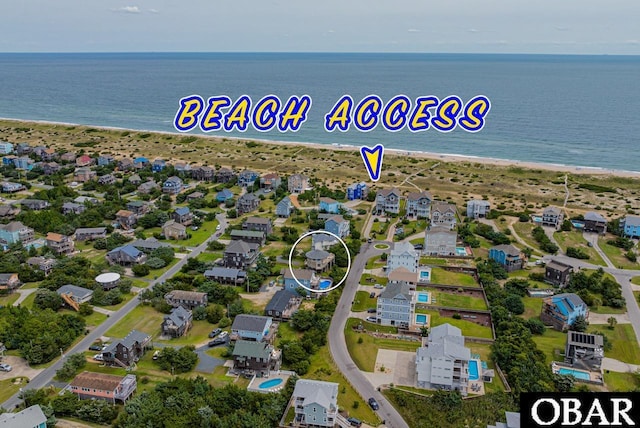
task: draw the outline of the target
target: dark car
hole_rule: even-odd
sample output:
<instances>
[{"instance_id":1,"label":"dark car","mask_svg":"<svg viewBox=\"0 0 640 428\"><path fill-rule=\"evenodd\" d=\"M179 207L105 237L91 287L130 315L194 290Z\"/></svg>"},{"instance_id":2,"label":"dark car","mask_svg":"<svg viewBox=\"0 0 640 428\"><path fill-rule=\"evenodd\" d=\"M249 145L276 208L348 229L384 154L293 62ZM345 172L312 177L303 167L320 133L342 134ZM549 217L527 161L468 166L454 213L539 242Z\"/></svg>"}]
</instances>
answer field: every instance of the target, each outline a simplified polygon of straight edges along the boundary
<instances>
[{"instance_id":1,"label":"dark car","mask_svg":"<svg viewBox=\"0 0 640 428\"><path fill-rule=\"evenodd\" d=\"M415 246L414 244L414 249L417 250L422 250L423 248L423 244L416 244Z\"/></svg>"},{"instance_id":2,"label":"dark car","mask_svg":"<svg viewBox=\"0 0 640 428\"><path fill-rule=\"evenodd\" d=\"M368 238L367 241L367 243L372 243L372 238Z\"/></svg>"},{"instance_id":3,"label":"dark car","mask_svg":"<svg viewBox=\"0 0 640 428\"><path fill-rule=\"evenodd\" d=\"M370 308L366 310L368 311L366 312L371 313L375 313L377 312L377 308Z\"/></svg>"},{"instance_id":4,"label":"dark car","mask_svg":"<svg viewBox=\"0 0 640 428\"><path fill-rule=\"evenodd\" d=\"M362 423L359 419L353 417L349 417L347 420L350 424L352 426L359 427L363 424Z\"/></svg>"},{"instance_id":5,"label":"dark car","mask_svg":"<svg viewBox=\"0 0 640 428\"><path fill-rule=\"evenodd\" d=\"M222 330L219 328L217 328L210 332L208 337L210 338L214 338L215 337L219 334L220 334Z\"/></svg>"},{"instance_id":6,"label":"dark car","mask_svg":"<svg viewBox=\"0 0 640 428\"><path fill-rule=\"evenodd\" d=\"M92 351L102 351L102 345L98 344L92 344L88 349Z\"/></svg>"},{"instance_id":7,"label":"dark car","mask_svg":"<svg viewBox=\"0 0 640 428\"><path fill-rule=\"evenodd\" d=\"M375 298L376 295L375 292L371 292L369 296L371 298Z\"/></svg>"},{"instance_id":8,"label":"dark car","mask_svg":"<svg viewBox=\"0 0 640 428\"><path fill-rule=\"evenodd\" d=\"M208 342L208 346L211 347L213 347L224 344L226 343L226 339L223 339L217 338L213 340Z\"/></svg>"},{"instance_id":9,"label":"dark car","mask_svg":"<svg viewBox=\"0 0 640 428\"><path fill-rule=\"evenodd\" d=\"M369 398L368 402L371 408L375 411L379 410L379 405L375 399L376 398L370 397L372 398Z\"/></svg>"}]
</instances>

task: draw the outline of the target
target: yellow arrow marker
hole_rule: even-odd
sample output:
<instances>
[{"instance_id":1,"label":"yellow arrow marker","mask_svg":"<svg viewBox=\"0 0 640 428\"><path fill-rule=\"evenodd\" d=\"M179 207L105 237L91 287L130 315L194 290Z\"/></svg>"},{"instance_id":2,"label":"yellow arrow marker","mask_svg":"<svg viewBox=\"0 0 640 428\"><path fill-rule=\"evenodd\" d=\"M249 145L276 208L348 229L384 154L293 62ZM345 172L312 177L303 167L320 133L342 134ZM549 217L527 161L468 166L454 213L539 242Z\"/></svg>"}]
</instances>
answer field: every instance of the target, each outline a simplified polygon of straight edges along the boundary
<instances>
[{"instance_id":1,"label":"yellow arrow marker","mask_svg":"<svg viewBox=\"0 0 640 428\"><path fill-rule=\"evenodd\" d=\"M383 145L379 144L372 148L362 146L360 150L363 161L367 170L369 176L372 181L377 181L379 180L382 167L384 149Z\"/></svg>"}]
</instances>

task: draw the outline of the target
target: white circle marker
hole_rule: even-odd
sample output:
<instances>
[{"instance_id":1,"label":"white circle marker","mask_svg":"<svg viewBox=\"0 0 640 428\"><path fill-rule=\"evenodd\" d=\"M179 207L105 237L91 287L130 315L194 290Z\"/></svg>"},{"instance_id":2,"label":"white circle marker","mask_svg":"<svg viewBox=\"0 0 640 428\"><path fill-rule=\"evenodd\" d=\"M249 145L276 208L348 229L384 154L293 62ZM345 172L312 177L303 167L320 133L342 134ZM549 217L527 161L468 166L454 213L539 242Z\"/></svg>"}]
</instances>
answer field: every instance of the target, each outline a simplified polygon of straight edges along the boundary
<instances>
[{"instance_id":1,"label":"white circle marker","mask_svg":"<svg viewBox=\"0 0 640 428\"><path fill-rule=\"evenodd\" d=\"M301 287L309 291L316 293L325 293L333 290L340 286L346 279L351 267L351 256L348 248L345 242L340 237L333 233L325 230L318 230L304 233L293 245L289 254L288 263L291 274L296 283ZM292 259L295 248L301 241L302 239L315 234L326 234L334 237L344 246L348 259L348 264L346 272L344 276L337 284L330 288L324 289L312 289L302 284L295 275L293 266L292 265Z\"/></svg>"}]
</instances>

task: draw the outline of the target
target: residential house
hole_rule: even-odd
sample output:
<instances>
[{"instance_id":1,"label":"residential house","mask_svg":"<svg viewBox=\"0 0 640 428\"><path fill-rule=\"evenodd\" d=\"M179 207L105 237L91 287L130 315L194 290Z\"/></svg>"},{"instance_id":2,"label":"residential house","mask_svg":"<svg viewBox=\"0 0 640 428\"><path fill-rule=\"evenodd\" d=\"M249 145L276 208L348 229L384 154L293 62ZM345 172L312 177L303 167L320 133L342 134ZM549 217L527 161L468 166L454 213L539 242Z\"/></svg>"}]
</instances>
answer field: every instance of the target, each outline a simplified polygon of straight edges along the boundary
<instances>
[{"instance_id":1,"label":"residential house","mask_svg":"<svg viewBox=\"0 0 640 428\"><path fill-rule=\"evenodd\" d=\"M90 302L92 298L93 294L93 290L69 284L66 284L57 289L57 294L61 296L66 296L73 301L77 305Z\"/></svg>"},{"instance_id":2,"label":"residential house","mask_svg":"<svg viewBox=\"0 0 640 428\"><path fill-rule=\"evenodd\" d=\"M569 265L562 263L558 261L553 260L545 265L545 281L550 283L556 286L565 286L569 283L571 276L573 272L573 267Z\"/></svg>"},{"instance_id":3,"label":"residential house","mask_svg":"<svg viewBox=\"0 0 640 428\"><path fill-rule=\"evenodd\" d=\"M134 227L137 222L137 218L136 214L131 211L127 210L119 210L116 214L116 220L122 229L128 230Z\"/></svg>"},{"instance_id":4,"label":"residential house","mask_svg":"<svg viewBox=\"0 0 640 428\"><path fill-rule=\"evenodd\" d=\"M362 182L352 184L347 187L347 200L366 200L368 195L368 187L366 183Z\"/></svg>"},{"instance_id":5,"label":"residential house","mask_svg":"<svg viewBox=\"0 0 640 428\"><path fill-rule=\"evenodd\" d=\"M240 339L254 341L258 342L269 341L271 335L272 319L273 318L264 316L245 314L240 314L235 317L231 329L231 339L236 340Z\"/></svg>"},{"instance_id":6,"label":"residential house","mask_svg":"<svg viewBox=\"0 0 640 428\"><path fill-rule=\"evenodd\" d=\"M280 187L282 181L278 174L272 173L268 173L260 178L260 187L266 191L272 191Z\"/></svg>"},{"instance_id":7,"label":"residential house","mask_svg":"<svg viewBox=\"0 0 640 428\"><path fill-rule=\"evenodd\" d=\"M2 182L2 192L7 193L13 193L24 190L27 188L22 184L20 183L8 182Z\"/></svg>"},{"instance_id":8,"label":"residential house","mask_svg":"<svg viewBox=\"0 0 640 428\"><path fill-rule=\"evenodd\" d=\"M19 278L17 273L0 273L0 290L6 290L11 291L15 289L21 285Z\"/></svg>"},{"instance_id":9,"label":"residential house","mask_svg":"<svg viewBox=\"0 0 640 428\"><path fill-rule=\"evenodd\" d=\"M80 214L85 211L86 211L86 209L85 205L72 202L65 202L62 206L62 214Z\"/></svg>"},{"instance_id":10,"label":"residential house","mask_svg":"<svg viewBox=\"0 0 640 428\"><path fill-rule=\"evenodd\" d=\"M130 183L134 185L138 185L142 183L142 180L140 176L136 173L135 173L128 177L129 184Z\"/></svg>"},{"instance_id":11,"label":"residential house","mask_svg":"<svg viewBox=\"0 0 640 428\"><path fill-rule=\"evenodd\" d=\"M248 213L257 209L260 203L260 199L251 193L246 193L238 198L236 206L238 215L242 215Z\"/></svg>"},{"instance_id":12,"label":"residential house","mask_svg":"<svg viewBox=\"0 0 640 428\"><path fill-rule=\"evenodd\" d=\"M2 157L2 165L4 166L8 166L15 165L14 160L18 157L11 155L6 155Z\"/></svg>"},{"instance_id":13,"label":"residential house","mask_svg":"<svg viewBox=\"0 0 640 428\"><path fill-rule=\"evenodd\" d=\"M35 156L39 158L42 157L43 154L47 147L43 146L40 145L33 148L32 152Z\"/></svg>"},{"instance_id":14,"label":"residential house","mask_svg":"<svg viewBox=\"0 0 640 428\"><path fill-rule=\"evenodd\" d=\"M81 196L77 196L73 201L73 202L81 204L91 204L95 205L99 203L98 199L94 198L95 197Z\"/></svg>"},{"instance_id":15,"label":"residential house","mask_svg":"<svg viewBox=\"0 0 640 428\"><path fill-rule=\"evenodd\" d=\"M129 170L133 168L133 161L128 158L124 158L119 160L117 166L120 171L124 171Z\"/></svg>"},{"instance_id":16,"label":"residential house","mask_svg":"<svg viewBox=\"0 0 640 428\"><path fill-rule=\"evenodd\" d=\"M540 320L547 325L553 326L556 330L563 331L569 328L575 321L577 317L581 316L588 320L589 312L589 308L577 294L571 293L563 293L543 299L543 303L540 316Z\"/></svg>"},{"instance_id":17,"label":"residential house","mask_svg":"<svg viewBox=\"0 0 640 428\"><path fill-rule=\"evenodd\" d=\"M14 243L21 242L24 244L31 242L34 238L34 230L26 226L18 221L13 221L9 223L4 225L0 223L0 243L9 245Z\"/></svg>"},{"instance_id":18,"label":"residential house","mask_svg":"<svg viewBox=\"0 0 640 428\"><path fill-rule=\"evenodd\" d=\"M232 240L236 240L243 241L247 243L252 243L256 244L260 246L264 245L266 241L266 237L264 231L250 230L231 230L230 235Z\"/></svg>"},{"instance_id":19,"label":"residential house","mask_svg":"<svg viewBox=\"0 0 640 428\"><path fill-rule=\"evenodd\" d=\"M36 257L32 257L28 258L26 262L29 267L33 269L37 269L43 272L46 277L50 273L57 263L57 260L53 258L47 258L40 256Z\"/></svg>"},{"instance_id":20,"label":"residential house","mask_svg":"<svg viewBox=\"0 0 640 428\"><path fill-rule=\"evenodd\" d=\"M192 170L191 175L193 179L200 181L215 181L215 170L208 166L198 166Z\"/></svg>"},{"instance_id":21,"label":"residential house","mask_svg":"<svg viewBox=\"0 0 640 428\"><path fill-rule=\"evenodd\" d=\"M8 142L2 141L0 141L0 154L5 155L9 154L13 152L13 144Z\"/></svg>"},{"instance_id":22,"label":"residential house","mask_svg":"<svg viewBox=\"0 0 640 428\"><path fill-rule=\"evenodd\" d=\"M182 224L175 222L175 220L169 220L164 223L161 229L163 234L166 239L173 239L178 240L187 239L187 234L186 227Z\"/></svg>"},{"instance_id":23,"label":"residential house","mask_svg":"<svg viewBox=\"0 0 640 428\"><path fill-rule=\"evenodd\" d=\"M432 195L426 191L421 192L412 192L408 194L407 199L406 208L407 216L411 217L420 218L424 218L426 219L430 217L430 210L433 199Z\"/></svg>"},{"instance_id":24,"label":"residential house","mask_svg":"<svg viewBox=\"0 0 640 428\"><path fill-rule=\"evenodd\" d=\"M48 201L36 199L23 199L21 203L21 204L23 208L31 210L36 211L47 209L50 205Z\"/></svg>"},{"instance_id":25,"label":"residential house","mask_svg":"<svg viewBox=\"0 0 640 428\"><path fill-rule=\"evenodd\" d=\"M296 383L292 397L292 406L294 409L294 417L293 426L316 427L333 427L337 425L338 411L338 407L337 403L339 384L331 382L327 382L314 380L298 379Z\"/></svg>"},{"instance_id":26,"label":"residential house","mask_svg":"<svg viewBox=\"0 0 640 428\"><path fill-rule=\"evenodd\" d=\"M163 188L162 189L163 193L173 194L177 194L181 192L183 188L183 180L176 176L172 176L167 179L163 184Z\"/></svg>"},{"instance_id":27,"label":"residential house","mask_svg":"<svg viewBox=\"0 0 640 428\"><path fill-rule=\"evenodd\" d=\"M58 159L59 157L58 153L52 148L45 148L44 150L40 152L40 158L44 161L51 161L55 159Z\"/></svg>"},{"instance_id":28,"label":"residential house","mask_svg":"<svg viewBox=\"0 0 640 428\"><path fill-rule=\"evenodd\" d=\"M60 171L61 167L58 163L54 162L48 162L46 163L42 163L41 166L43 170L44 175L51 175L55 174Z\"/></svg>"},{"instance_id":29,"label":"residential house","mask_svg":"<svg viewBox=\"0 0 640 428\"><path fill-rule=\"evenodd\" d=\"M116 182L116 178L111 174L107 174L100 176L98 179L98 183L102 185L111 185L115 183Z\"/></svg>"},{"instance_id":30,"label":"residential house","mask_svg":"<svg viewBox=\"0 0 640 428\"><path fill-rule=\"evenodd\" d=\"M258 179L259 175L257 172L250 170L244 170L238 174L238 185L242 187L251 187L253 186L255 181Z\"/></svg>"},{"instance_id":31,"label":"residential house","mask_svg":"<svg viewBox=\"0 0 640 428\"><path fill-rule=\"evenodd\" d=\"M207 293L181 290L173 290L164 295L164 297L167 303L173 307L177 307L180 306L190 310L200 306L206 307L208 302Z\"/></svg>"},{"instance_id":32,"label":"residential house","mask_svg":"<svg viewBox=\"0 0 640 428\"><path fill-rule=\"evenodd\" d=\"M14 217L20 212L20 208L17 207L13 205L0 205L0 218L12 218Z\"/></svg>"},{"instance_id":33,"label":"residential house","mask_svg":"<svg viewBox=\"0 0 640 428\"><path fill-rule=\"evenodd\" d=\"M451 230L454 230L456 226L456 206L451 204L442 202L436 202L432 204L431 211L431 225L436 226L442 226L447 227Z\"/></svg>"},{"instance_id":34,"label":"residential house","mask_svg":"<svg viewBox=\"0 0 640 428\"><path fill-rule=\"evenodd\" d=\"M463 395L467 396L469 377L469 362L471 358L470 349L464 346L465 339L459 328L446 323L432 328L429 334L427 345L416 350L416 379L418 388L458 391Z\"/></svg>"},{"instance_id":35,"label":"residential house","mask_svg":"<svg viewBox=\"0 0 640 428\"><path fill-rule=\"evenodd\" d=\"M408 286L410 291L415 291L417 286L419 282L419 273L410 271L404 267L399 267L389 272L388 277L388 284L404 284Z\"/></svg>"},{"instance_id":36,"label":"residential house","mask_svg":"<svg viewBox=\"0 0 640 428\"><path fill-rule=\"evenodd\" d=\"M322 250L313 249L304 255L306 256L305 265L306 267L313 270L317 272L323 272L328 270L332 268L335 260L335 255L326 251Z\"/></svg>"},{"instance_id":37,"label":"residential house","mask_svg":"<svg viewBox=\"0 0 640 428\"><path fill-rule=\"evenodd\" d=\"M152 192L157 189L160 189L160 185L153 180L151 180L140 184L137 188L137 192L141 194L148 194Z\"/></svg>"},{"instance_id":38,"label":"residential house","mask_svg":"<svg viewBox=\"0 0 640 428\"><path fill-rule=\"evenodd\" d=\"M143 356L146 350L152 348L152 337L145 333L133 329L125 338L119 340L115 340L102 351L103 361L108 365L117 365L125 368L131 366Z\"/></svg>"},{"instance_id":39,"label":"residential house","mask_svg":"<svg viewBox=\"0 0 640 428\"><path fill-rule=\"evenodd\" d=\"M623 235L631 239L636 238L640 238L640 216L631 215L627 215L620 220L619 226L621 230Z\"/></svg>"},{"instance_id":40,"label":"residential house","mask_svg":"<svg viewBox=\"0 0 640 428\"><path fill-rule=\"evenodd\" d=\"M57 233L49 232L46 237L46 245L51 249L57 254L69 254L73 253L74 249L74 243L71 238Z\"/></svg>"},{"instance_id":41,"label":"residential house","mask_svg":"<svg viewBox=\"0 0 640 428\"><path fill-rule=\"evenodd\" d=\"M466 212L467 217L472 219L485 218L489 214L490 210L490 205L489 201L485 200L471 200L467 202L467 214Z\"/></svg>"},{"instance_id":42,"label":"residential house","mask_svg":"<svg viewBox=\"0 0 640 428\"><path fill-rule=\"evenodd\" d=\"M254 375L258 377L269 377L271 372L279 370L281 363L281 351L276 349L268 343L243 340L237 340L233 350L233 368L234 372L246 375Z\"/></svg>"},{"instance_id":43,"label":"residential house","mask_svg":"<svg viewBox=\"0 0 640 428\"><path fill-rule=\"evenodd\" d=\"M29 171L33 169L34 165L34 164L33 160L28 157L19 157L14 159L13 158L13 163L16 169L25 170Z\"/></svg>"},{"instance_id":44,"label":"residential house","mask_svg":"<svg viewBox=\"0 0 640 428\"><path fill-rule=\"evenodd\" d=\"M135 200L137 201L131 201L126 203L126 210L133 212L137 216L141 216L145 214L150 211L151 204L144 201Z\"/></svg>"},{"instance_id":45,"label":"residential house","mask_svg":"<svg viewBox=\"0 0 640 428\"><path fill-rule=\"evenodd\" d=\"M191 193L186 196L186 201L189 202L196 200L203 199L205 196L205 194L199 191L198 191Z\"/></svg>"},{"instance_id":46,"label":"residential house","mask_svg":"<svg viewBox=\"0 0 640 428\"><path fill-rule=\"evenodd\" d=\"M170 314L164 316L161 326L161 330L163 335L175 338L183 336L192 327L193 317L192 311L181 306L177 306L171 310Z\"/></svg>"},{"instance_id":47,"label":"residential house","mask_svg":"<svg viewBox=\"0 0 640 428\"><path fill-rule=\"evenodd\" d=\"M589 371L600 371L603 358L604 358L604 340L602 335L585 333L574 331L568 331L565 349L565 358L564 362L574 367L585 369Z\"/></svg>"},{"instance_id":48,"label":"residential house","mask_svg":"<svg viewBox=\"0 0 640 428\"><path fill-rule=\"evenodd\" d=\"M500 264L509 272L522 269L525 261L523 253L517 248L512 245L503 244L491 248L489 252L489 258L494 260Z\"/></svg>"},{"instance_id":49,"label":"residential house","mask_svg":"<svg viewBox=\"0 0 640 428\"><path fill-rule=\"evenodd\" d=\"M401 194L398 189L392 188L394 189L382 189L377 191L376 196L376 202L374 210L374 214L379 215L386 214L399 214L400 208L400 204Z\"/></svg>"},{"instance_id":50,"label":"residential house","mask_svg":"<svg viewBox=\"0 0 640 428\"><path fill-rule=\"evenodd\" d=\"M293 272L288 268L282 270L284 286L284 289L296 294L301 287L301 284L308 289L317 289L319 285L319 278L313 270L305 269L294 269ZM308 296L312 293L308 290L305 290L306 295Z\"/></svg>"},{"instance_id":51,"label":"residential house","mask_svg":"<svg viewBox=\"0 0 640 428\"><path fill-rule=\"evenodd\" d=\"M47 428L47 418L39 405L36 404L29 407L16 413L4 413L0 414L0 427L5 428Z\"/></svg>"},{"instance_id":52,"label":"residential house","mask_svg":"<svg viewBox=\"0 0 640 428\"><path fill-rule=\"evenodd\" d=\"M235 174L231 169L225 168L221 168L217 171L216 176L216 182L221 183L226 183L230 182L235 179L236 175Z\"/></svg>"},{"instance_id":53,"label":"residential house","mask_svg":"<svg viewBox=\"0 0 640 428\"><path fill-rule=\"evenodd\" d=\"M549 226L554 228L559 229L562 224L564 217L563 211L559 207L553 206L548 206L543 210L542 219L542 223L541 221L542 226Z\"/></svg>"},{"instance_id":54,"label":"residential house","mask_svg":"<svg viewBox=\"0 0 640 428\"><path fill-rule=\"evenodd\" d=\"M414 293L410 291L410 287L404 283L396 283L392 284L388 284L378 297L377 304L377 320L379 324L407 329L413 324L415 309L416 298Z\"/></svg>"},{"instance_id":55,"label":"residential house","mask_svg":"<svg viewBox=\"0 0 640 428\"><path fill-rule=\"evenodd\" d=\"M270 218L258 217L253 216L248 218L243 222L242 226L243 230L258 231L264 232L267 236L273 233L273 230Z\"/></svg>"},{"instance_id":56,"label":"residential house","mask_svg":"<svg viewBox=\"0 0 640 428\"><path fill-rule=\"evenodd\" d=\"M110 155L102 155L97 158L97 162L98 166L106 166L111 164L116 160Z\"/></svg>"},{"instance_id":57,"label":"residential house","mask_svg":"<svg viewBox=\"0 0 640 428\"><path fill-rule=\"evenodd\" d=\"M293 314L297 311L302 301L301 297L298 293L293 293L285 289L283 289L276 292L266 306L265 311L265 315L273 318L273 319L281 321L290 319Z\"/></svg>"},{"instance_id":58,"label":"residential house","mask_svg":"<svg viewBox=\"0 0 640 428\"><path fill-rule=\"evenodd\" d=\"M334 215L327 219L324 224L324 230L325 230L334 234L340 238L344 238L350 235L350 223L348 220L344 219L342 215Z\"/></svg>"},{"instance_id":59,"label":"residential house","mask_svg":"<svg viewBox=\"0 0 640 428\"><path fill-rule=\"evenodd\" d=\"M150 162L146 157L138 157L133 160L133 167L137 169L142 169L148 166L149 166Z\"/></svg>"},{"instance_id":60,"label":"residential house","mask_svg":"<svg viewBox=\"0 0 640 428\"><path fill-rule=\"evenodd\" d=\"M127 265L132 266L130 265L140 264L145 262L147 258L146 254L129 244L123 246L115 248L107 253L106 257L109 262L113 264Z\"/></svg>"},{"instance_id":61,"label":"residential house","mask_svg":"<svg viewBox=\"0 0 640 428\"><path fill-rule=\"evenodd\" d=\"M309 188L309 179L307 176L300 174L292 174L287 179L287 186L289 193L298 194L302 193Z\"/></svg>"},{"instance_id":62,"label":"residential house","mask_svg":"<svg viewBox=\"0 0 640 428\"><path fill-rule=\"evenodd\" d=\"M217 201L223 203L233 198L235 196L234 195L230 190L225 188L226 189L224 189L217 193L216 198Z\"/></svg>"},{"instance_id":63,"label":"residential house","mask_svg":"<svg viewBox=\"0 0 640 428\"><path fill-rule=\"evenodd\" d=\"M75 234L75 239L78 241L94 240L97 239L106 238L107 231L106 227L97 227L95 228L80 228L76 229Z\"/></svg>"},{"instance_id":64,"label":"residential house","mask_svg":"<svg viewBox=\"0 0 640 428\"><path fill-rule=\"evenodd\" d=\"M584 214L584 231L589 232L595 232L601 234L605 234L607 230L607 220L601 215L595 212L591 211Z\"/></svg>"},{"instance_id":65,"label":"residential house","mask_svg":"<svg viewBox=\"0 0 640 428\"><path fill-rule=\"evenodd\" d=\"M521 428L520 419L520 413L512 412L505 412L506 418L506 423L498 422L494 425L488 425L487 428Z\"/></svg>"},{"instance_id":66,"label":"residential house","mask_svg":"<svg viewBox=\"0 0 640 428\"><path fill-rule=\"evenodd\" d=\"M259 245L254 243L248 243L244 241L236 240L232 240L227 246L224 251L224 266L230 268L236 268L246 271L257 259L259 252Z\"/></svg>"},{"instance_id":67,"label":"residential house","mask_svg":"<svg viewBox=\"0 0 640 428\"><path fill-rule=\"evenodd\" d=\"M146 239L138 239L130 244L131 245L145 252L149 253L159 248L164 247L169 247L172 245L158 241L155 237L150 237Z\"/></svg>"},{"instance_id":68,"label":"residential house","mask_svg":"<svg viewBox=\"0 0 640 428\"><path fill-rule=\"evenodd\" d=\"M160 172L166 167L166 163L165 160L161 159L157 159L153 161L152 166L152 171L155 172Z\"/></svg>"},{"instance_id":69,"label":"residential house","mask_svg":"<svg viewBox=\"0 0 640 428\"><path fill-rule=\"evenodd\" d=\"M94 171L89 167L79 167L81 168L76 168L74 172L74 181L81 182L86 182L94 179L97 177L97 173Z\"/></svg>"},{"instance_id":70,"label":"residential house","mask_svg":"<svg viewBox=\"0 0 640 428\"><path fill-rule=\"evenodd\" d=\"M295 208L289 196L285 196L276 206L275 212L277 217L284 218L288 218L293 212Z\"/></svg>"},{"instance_id":71,"label":"residential house","mask_svg":"<svg viewBox=\"0 0 640 428\"><path fill-rule=\"evenodd\" d=\"M25 155L29 154L33 152L33 147L28 143L18 143L16 147L16 153L19 155Z\"/></svg>"},{"instance_id":72,"label":"residential house","mask_svg":"<svg viewBox=\"0 0 640 428\"><path fill-rule=\"evenodd\" d=\"M417 272L419 264L419 260L420 256L411 243L407 242L399 242L394 244L394 246L387 259L387 269L389 272L400 267L404 267L411 272Z\"/></svg>"},{"instance_id":73,"label":"residential house","mask_svg":"<svg viewBox=\"0 0 640 428\"><path fill-rule=\"evenodd\" d=\"M214 267L214 268L206 270L204 273L205 278L212 280L219 283L224 284L241 285L246 281L247 275L246 271L240 270L241 269L218 267Z\"/></svg>"},{"instance_id":74,"label":"residential house","mask_svg":"<svg viewBox=\"0 0 640 428\"><path fill-rule=\"evenodd\" d=\"M456 254L457 232L446 227L442 226L431 226L425 232L425 237L423 249L423 254L430 256L455 256Z\"/></svg>"},{"instance_id":75,"label":"residential house","mask_svg":"<svg viewBox=\"0 0 640 428\"><path fill-rule=\"evenodd\" d=\"M188 207L181 207L177 208L172 212L171 217L176 222L181 224L187 226L191 225L193 221L193 215Z\"/></svg>"},{"instance_id":76,"label":"residential house","mask_svg":"<svg viewBox=\"0 0 640 428\"><path fill-rule=\"evenodd\" d=\"M94 400L98 399L107 401L114 404L118 401L124 403L133 395L137 388L137 383L136 376L132 374L121 376L103 373L83 371L72 380L69 385L69 390L73 393L77 395L79 399L87 399Z\"/></svg>"},{"instance_id":77,"label":"residential house","mask_svg":"<svg viewBox=\"0 0 640 428\"><path fill-rule=\"evenodd\" d=\"M174 166L175 171L180 175L183 176L191 176L191 167L188 163L180 162L176 162Z\"/></svg>"},{"instance_id":78,"label":"residential house","mask_svg":"<svg viewBox=\"0 0 640 428\"><path fill-rule=\"evenodd\" d=\"M331 198L327 197L321 197L319 205L319 211L328 213L337 214L340 212L341 204L337 201Z\"/></svg>"},{"instance_id":79,"label":"residential house","mask_svg":"<svg viewBox=\"0 0 640 428\"><path fill-rule=\"evenodd\" d=\"M96 160L87 155L82 155L75 160L77 168L78 167L85 167L92 166L94 163L95 161Z\"/></svg>"}]
</instances>

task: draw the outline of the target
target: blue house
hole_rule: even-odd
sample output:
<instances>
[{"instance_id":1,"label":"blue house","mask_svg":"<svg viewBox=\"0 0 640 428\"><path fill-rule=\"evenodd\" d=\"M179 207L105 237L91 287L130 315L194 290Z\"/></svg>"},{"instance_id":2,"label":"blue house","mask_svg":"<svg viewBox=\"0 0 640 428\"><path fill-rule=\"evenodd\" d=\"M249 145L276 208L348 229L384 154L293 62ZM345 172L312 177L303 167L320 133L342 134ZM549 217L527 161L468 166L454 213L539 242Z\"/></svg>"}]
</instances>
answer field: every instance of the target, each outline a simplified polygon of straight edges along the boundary
<instances>
[{"instance_id":1,"label":"blue house","mask_svg":"<svg viewBox=\"0 0 640 428\"><path fill-rule=\"evenodd\" d=\"M581 316L588 320L589 312L588 305L577 295L573 293L564 293L549 297L544 299L540 316L540 320L546 325L551 325L557 330L562 331L568 329L575 321L577 317Z\"/></svg>"},{"instance_id":2,"label":"blue house","mask_svg":"<svg viewBox=\"0 0 640 428\"><path fill-rule=\"evenodd\" d=\"M152 171L155 172L159 172L163 170L166 166L166 162L162 159L155 159L152 165Z\"/></svg>"},{"instance_id":3,"label":"blue house","mask_svg":"<svg viewBox=\"0 0 640 428\"><path fill-rule=\"evenodd\" d=\"M235 196L234 195L230 190L225 188L221 191L217 193L216 198L217 201L221 202L225 202L230 199L231 199Z\"/></svg>"},{"instance_id":4,"label":"blue house","mask_svg":"<svg viewBox=\"0 0 640 428\"><path fill-rule=\"evenodd\" d=\"M499 263L509 272L516 270L522 269L524 261L524 257L519 249L518 249L512 245L499 245L491 248L489 254L489 258Z\"/></svg>"},{"instance_id":5,"label":"blue house","mask_svg":"<svg viewBox=\"0 0 640 428\"><path fill-rule=\"evenodd\" d=\"M295 269L293 273L296 278L293 278L292 271L287 267L283 272L284 289L296 294L301 284L308 288L315 289L319 283L319 279L313 270L307 269ZM306 290L307 295L310 295L310 291Z\"/></svg>"},{"instance_id":6,"label":"blue house","mask_svg":"<svg viewBox=\"0 0 640 428\"><path fill-rule=\"evenodd\" d=\"M629 238L640 238L640 216L628 215L620 220L620 227L623 232L623 235Z\"/></svg>"},{"instance_id":7,"label":"blue house","mask_svg":"<svg viewBox=\"0 0 640 428\"><path fill-rule=\"evenodd\" d=\"M0 154L9 154L13 152L13 144L8 142L0 142Z\"/></svg>"},{"instance_id":8,"label":"blue house","mask_svg":"<svg viewBox=\"0 0 640 428\"><path fill-rule=\"evenodd\" d=\"M12 165L14 164L14 160L18 157L14 156L6 156L2 157L2 164L6 166L8 165Z\"/></svg>"},{"instance_id":9,"label":"blue house","mask_svg":"<svg viewBox=\"0 0 640 428\"><path fill-rule=\"evenodd\" d=\"M276 216L284 218L288 218L294 210L294 207L289 196L285 196L276 206Z\"/></svg>"},{"instance_id":10,"label":"blue house","mask_svg":"<svg viewBox=\"0 0 640 428\"><path fill-rule=\"evenodd\" d=\"M18 169L31 170L33 167L33 162L30 158L26 157L19 157L13 159L13 162L16 168Z\"/></svg>"},{"instance_id":11,"label":"blue house","mask_svg":"<svg viewBox=\"0 0 640 428\"><path fill-rule=\"evenodd\" d=\"M363 182L359 183L355 183L347 187L347 200L355 200L366 199L368 195L368 187L366 183Z\"/></svg>"},{"instance_id":12,"label":"blue house","mask_svg":"<svg viewBox=\"0 0 640 428\"><path fill-rule=\"evenodd\" d=\"M0 414L0 427L4 427L11 428L15 427L26 428L47 428L47 418L39 405L34 405L16 413L6 413Z\"/></svg>"},{"instance_id":13,"label":"blue house","mask_svg":"<svg viewBox=\"0 0 640 428\"><path fill-rule=\"evenodd\" d=\"M253 186L254 182L259 178L259 174L257 172L250 170L243 170L238 176L238 184L242 187L246 187Z\"/></svg>"},{"instance_id":14,"label":"blue house","mask_svg":"<svg viewBox=\"0 0 640 428\"><path fill-rule=\"evenodd\" d=\"M330 213L334 214L338 214L341 204L337 201L331 198L325 197L321 197L323 198L320 198L319 210L322 212Z\"/></svg>"},{"instance_id":15,"label":"blue house","mask_svg":"<svg viewBox=\"0 0 640 428\"><path fill-rule=\"evenodd\" d=\"M109 155L103 155L98 157L97 162L98 166L106 166L114 162L115 161L113 157Z\"/></svg>"},{"instance_id":16,"label":"blue house","mask_svg":"<svg viewBox=\"0 0 640 428\"><path fill-rule=\"evenodd\" d=\"M135 168L142 168L148 166L150 162L149 161L146 157L138 157L134 159L133 163Z\"/></svg>"},{"instance_id":17,"label":"blue house","mask_svg":"<svg viewBox=\"0 0 640 428\"><path fill-rule=\"evenodd\" d=\"M272 324L272 318L264 316L244 314L240 314L235 317L231 329L231 340L237 339L252 340L258 342L264 341L269 335Z\"/></svg>"},{"instance_id":18,"label":"blue house","mask_svg":"<svg viewBox=\"0 0 640 428\"><path fill-rule=\"evenodd\" d=\"M167 179L163 184L163 193L176 194L180 193L183 188L183 181L179 177L173 176Z\"/></svg>"},{"instance_id":19,"label":"blue house","mask_svg":"<svg viewBox=\"0 0 640 428\"><path fill-rule=\"evenodd\" d=\"M345 219L340 215L335 215L326 220L324 228L325 230L334 234L341 238L348 236L350 232L350 225L349 221Z\"/></svg>"}]
</instances>

